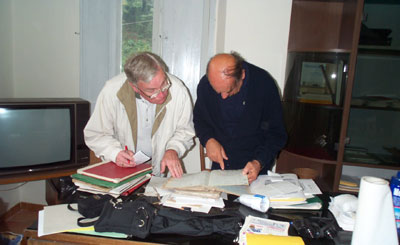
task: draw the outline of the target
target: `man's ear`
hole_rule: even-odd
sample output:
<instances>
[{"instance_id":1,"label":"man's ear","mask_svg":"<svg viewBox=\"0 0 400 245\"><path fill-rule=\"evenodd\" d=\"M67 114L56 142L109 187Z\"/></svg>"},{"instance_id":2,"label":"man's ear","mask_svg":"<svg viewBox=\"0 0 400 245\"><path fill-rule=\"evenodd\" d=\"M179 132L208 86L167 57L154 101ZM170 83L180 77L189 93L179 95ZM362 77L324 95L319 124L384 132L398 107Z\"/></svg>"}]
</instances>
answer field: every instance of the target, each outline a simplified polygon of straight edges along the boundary
<instances>
[{"instance_id":1,"label":"man's ear","mask_svg":"<svg viewBox=\"0 0 400 245\"><path fill-rule=\"evenodd\" d=\"M244 80L245 78L245 69L242 69L242 75L241 79Z\"/></svg>"}]
</instances>

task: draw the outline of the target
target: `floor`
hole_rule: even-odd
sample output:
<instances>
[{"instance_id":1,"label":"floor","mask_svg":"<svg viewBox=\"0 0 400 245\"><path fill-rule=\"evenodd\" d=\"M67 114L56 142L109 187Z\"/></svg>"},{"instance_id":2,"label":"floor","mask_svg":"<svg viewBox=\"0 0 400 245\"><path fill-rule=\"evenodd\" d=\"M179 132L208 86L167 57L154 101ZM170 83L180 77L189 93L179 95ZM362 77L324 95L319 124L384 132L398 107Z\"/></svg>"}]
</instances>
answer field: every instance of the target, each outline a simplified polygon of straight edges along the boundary
<instances>
[{"instance_id":1,"label":"floor","mask_svg":"<svg viewBox=\"0 0 400 245\"><path fill-rule=\"evenodd\" d=\"M10 232L18 234L23 234L24 229L32 225L37 219L39 210L43 209L43 205L34 204L26 203L19 203L8 211L7 213L0 217L0 232Z\"/></svg>"}]
</instances>

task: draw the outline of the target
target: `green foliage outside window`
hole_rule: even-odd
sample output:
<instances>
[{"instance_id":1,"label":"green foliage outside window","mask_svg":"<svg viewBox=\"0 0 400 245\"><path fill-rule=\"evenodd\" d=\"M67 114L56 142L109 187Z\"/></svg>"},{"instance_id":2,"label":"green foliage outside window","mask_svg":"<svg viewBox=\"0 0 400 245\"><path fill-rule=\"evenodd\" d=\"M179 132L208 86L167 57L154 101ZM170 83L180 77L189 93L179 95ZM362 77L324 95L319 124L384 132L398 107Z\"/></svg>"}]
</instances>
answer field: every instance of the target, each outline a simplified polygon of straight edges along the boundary
<instances>
[{"instance_id":1,"label":"green foliage outside window","mask_svg":"<svg viewBox=\"0 0 400 245\"><path fill-rule=\"evenodd\" d=\"M153 0L123 0L122 4L122 67L123 67L127 58L131 55L138 52L143 51L151 51L152 37L153 11Z\"/></svg>"}]
</instances>

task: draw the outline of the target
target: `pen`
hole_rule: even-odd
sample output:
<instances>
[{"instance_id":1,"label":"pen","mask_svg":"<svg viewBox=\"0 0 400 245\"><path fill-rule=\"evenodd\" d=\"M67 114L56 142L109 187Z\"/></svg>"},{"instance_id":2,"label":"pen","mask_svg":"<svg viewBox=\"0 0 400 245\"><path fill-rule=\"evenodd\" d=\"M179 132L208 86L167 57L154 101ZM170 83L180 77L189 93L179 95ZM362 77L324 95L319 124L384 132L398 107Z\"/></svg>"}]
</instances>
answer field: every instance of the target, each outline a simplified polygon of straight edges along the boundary
<instances>
[{"instance_id":1,"label":"pen","mask_svg":"<svg viewBox=\"0 0 400 245\"><path fill-rule=\"evenodd\" d=\"M127 145L125 145L125 146L125 150L127 153L128 149ZM128 163L130 163L130 160L128 160Z\"/></svg>"}]
</instances>

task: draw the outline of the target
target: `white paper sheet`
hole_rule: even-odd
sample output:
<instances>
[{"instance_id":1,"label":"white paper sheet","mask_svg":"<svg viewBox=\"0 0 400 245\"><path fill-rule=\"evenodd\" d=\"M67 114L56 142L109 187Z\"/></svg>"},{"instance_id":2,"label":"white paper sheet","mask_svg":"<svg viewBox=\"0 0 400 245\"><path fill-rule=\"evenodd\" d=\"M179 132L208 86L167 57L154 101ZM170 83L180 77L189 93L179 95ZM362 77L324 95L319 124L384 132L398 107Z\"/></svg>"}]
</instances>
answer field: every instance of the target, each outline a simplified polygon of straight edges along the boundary
<instances>
[{"instance_id":1,"label":"white paper sheet","mask_svg":"<svg viewBox=\"0 0 400 245\"><path fill-rule=\"evenodd\" d=\"M299 182L302 188L305 195L315 195L322 194L321 190L319 188L316 184L313 179L299 179Z\"/></svg>"},{"instance_id":2,"label":"white paper sheet","mask_svg":"<svg viewBox=\"0 0 400 245\"><path fill-rule=\"evenodd\" d=\"M61 204L59 205L45 206L43 210L39 211L38 232L38 236L40 236L52 234L62 232L67 230L81 228L77 224L77 219L82 216L76 211L72 211L67 209L67 204ZM72 207L77 208L76 204L72 204Z\"/></svg>"},{"instance_id":3,"label":"white paper sheet","mask_svg":"<svg viewBox=\"0 0 400 245\"><path fill-rule=\"evenodd\" d=\"M166 182L168 179L168 178L153 176L152 176L150 180L145 189L144 195L147 196L153 196L157 197L158 195L162 197L162 196L167 195L172 193L172 191L170 190L164 189L163 186Z\"/></svg>"},{"instance_id":4,"label":"white paper sheet","mask_svg":"<svg viewBox=\"0 0 400 245\"><path fill-rule=\"evenodd\" d=\"M134 158L136 165L138 165L148 161L149 159L150 161L150 157L146 155L146 154L141 151L139 151L134 154Z\"/></svg>"}]
</instances>

